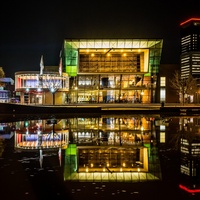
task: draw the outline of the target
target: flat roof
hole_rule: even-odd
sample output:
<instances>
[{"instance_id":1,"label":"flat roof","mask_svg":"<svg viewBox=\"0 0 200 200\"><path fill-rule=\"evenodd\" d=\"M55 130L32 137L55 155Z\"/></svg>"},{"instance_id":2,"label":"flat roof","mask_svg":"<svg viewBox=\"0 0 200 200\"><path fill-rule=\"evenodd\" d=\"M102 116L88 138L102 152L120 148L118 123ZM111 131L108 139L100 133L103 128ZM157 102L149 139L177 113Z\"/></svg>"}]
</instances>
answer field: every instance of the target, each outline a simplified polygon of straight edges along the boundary
<instances>
[{"instance_id":1,"label":"flat roof","mask_svg":"<svg viewBox=\"0 0 200 200\"><path fill-rule=\"evenodd\" d=\"M97 48L95 49L102 48L130 48L128 49L135 48L150 48L158 44L163 42L163 39L65 39L64 42L65 45L70 45L71 47L79 49L80 48Z\"/></svg>"}]
</instances>

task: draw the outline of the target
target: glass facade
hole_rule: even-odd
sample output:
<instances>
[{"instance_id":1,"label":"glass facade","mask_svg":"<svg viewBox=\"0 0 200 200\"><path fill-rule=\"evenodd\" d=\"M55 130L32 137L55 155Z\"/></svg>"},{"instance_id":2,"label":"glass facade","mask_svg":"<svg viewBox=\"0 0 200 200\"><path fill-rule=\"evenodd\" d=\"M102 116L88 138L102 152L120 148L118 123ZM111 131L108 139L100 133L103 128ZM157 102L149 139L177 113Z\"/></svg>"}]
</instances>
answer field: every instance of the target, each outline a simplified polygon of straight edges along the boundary
<instances>
[{"instance_id":1,"label":"glass facade","mask_svg":"<svg viewBox=\"0 0 200 200\"><path fill-rule=\"evenodd\" d=\"M70 77L70 91L68 97L67 103L85 103L89 102L104 103L117 103L121 102L140 103L152 103L156 102L157 89L157 81L158 75L163 42L161 39L150 40L130 39L65 39L64 44L64 72L68 73Z\"/></svg>"}]
</instances>

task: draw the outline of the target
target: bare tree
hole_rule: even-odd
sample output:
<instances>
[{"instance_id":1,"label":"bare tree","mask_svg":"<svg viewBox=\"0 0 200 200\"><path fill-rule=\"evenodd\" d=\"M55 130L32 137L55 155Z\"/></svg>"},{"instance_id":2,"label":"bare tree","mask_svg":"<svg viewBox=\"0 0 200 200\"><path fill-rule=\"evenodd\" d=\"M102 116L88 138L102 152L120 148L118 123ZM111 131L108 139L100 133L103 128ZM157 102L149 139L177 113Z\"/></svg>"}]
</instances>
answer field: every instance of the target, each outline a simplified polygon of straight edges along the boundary
<instances>
[{"instance_id":1,"label":"bare tree","mask_svg":"<svg viewBox=\"0 0 200 200\"><path fill-rule=\"evenodd\" d=\"M182 79L180 74L179 71L175 71L174 76L169 80L171 84L171 87L176 90L178 94L180 97L180 101L184 106L185 100L185 95L195 95L195 92L196 94L198 88L197 87L197 83L195 78L193 78L191 74L189 75L187 79Z\"/></svg>"},{"instance_id":2,"label":"bare tree","mask_svg":"<svg viewBox=\"0 0 200 200\"><path fill-rule=\"evenodd\" d=\"M2 67L0 67L0 78L4 78L5 76L5 75L4 71ZM0 86L3 86L4 84L4 83L0 81Z\"/></svg>"},{"instance_id":3,"label":"bare tree","mask_svg":"<svg viewBox=\"0 0 200 200\"><path fill-rule=\"evenodd\" d=\"M0 67L0 78L6 77L5 76L5 75L4 71L2 67Z\"/></svg>"},{"instance_id":4,"label":"bare tree","mask_svg":"<svg viewBox=\"0 0 200 200\"><path fill-rule=\"evenodd\" d=\"M1 157L3 153L5 148L5 144L3 139L1 139L0 142L0 155Z\"/></svg>"}]
</instances>

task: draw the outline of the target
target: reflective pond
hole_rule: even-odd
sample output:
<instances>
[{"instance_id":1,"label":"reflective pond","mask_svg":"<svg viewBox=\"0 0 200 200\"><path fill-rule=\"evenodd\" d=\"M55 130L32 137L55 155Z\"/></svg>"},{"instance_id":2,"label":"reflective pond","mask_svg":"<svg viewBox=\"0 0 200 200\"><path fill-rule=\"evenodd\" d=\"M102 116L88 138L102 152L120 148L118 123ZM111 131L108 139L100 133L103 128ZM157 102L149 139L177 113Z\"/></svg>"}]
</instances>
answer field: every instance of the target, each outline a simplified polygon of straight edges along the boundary
<instances>
[{"instance_id":1,"label":"reflective pond","mask_svg":"<svg viewBox=\"0 0 200 200\"><path fill-rule=\"evenodd\" d=\"M0 175L1 199L11 199L9 198L36 200L45 198L60 199L123 199L121 198L144 199L150 198L159 199L200 199L200 116L195 116L165 117L158 115L109 115L89 117L82 116L70 117L58 115L49 117L43 116L32 117L27 116L20 119L2 120L0 124Z\"/></svg>"}]
</instances>

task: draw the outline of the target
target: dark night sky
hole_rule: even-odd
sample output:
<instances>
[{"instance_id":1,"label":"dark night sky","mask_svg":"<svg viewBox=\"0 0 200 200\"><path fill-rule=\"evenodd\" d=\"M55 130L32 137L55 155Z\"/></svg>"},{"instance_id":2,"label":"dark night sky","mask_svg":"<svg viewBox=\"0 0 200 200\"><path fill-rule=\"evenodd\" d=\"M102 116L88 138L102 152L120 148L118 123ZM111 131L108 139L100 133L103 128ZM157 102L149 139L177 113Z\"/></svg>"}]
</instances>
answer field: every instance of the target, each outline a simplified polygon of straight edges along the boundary
<instances>
[{"instance_id":1,"label":"dark night sky","mask_svg":"<svg viewBox=\"0 0 200 200\"><path fill-rule=\"evenodd\" d=\"M40 57L44 55L44 65L59 65L59 54L65 38L134 38L138 39L149 38L162 38L164 41L161 63L166 64L174 64L179 63L179 46L180 42L179 33L179 24L187 19L191 17L200 17L200 0L186 0L178 1L183 5L178 5L178 2L173 0L163 1L165 0L144 1L140 0L136 1L126 0L121 1L107 0L79 1L66 0L48 1L37 1L30 0L25 2L20 0L16 1L8 0L0 6L0 65L4 70L7 77L14 77L14 72L26 70L39 71Z\"/></svg>"}]
</instances>

